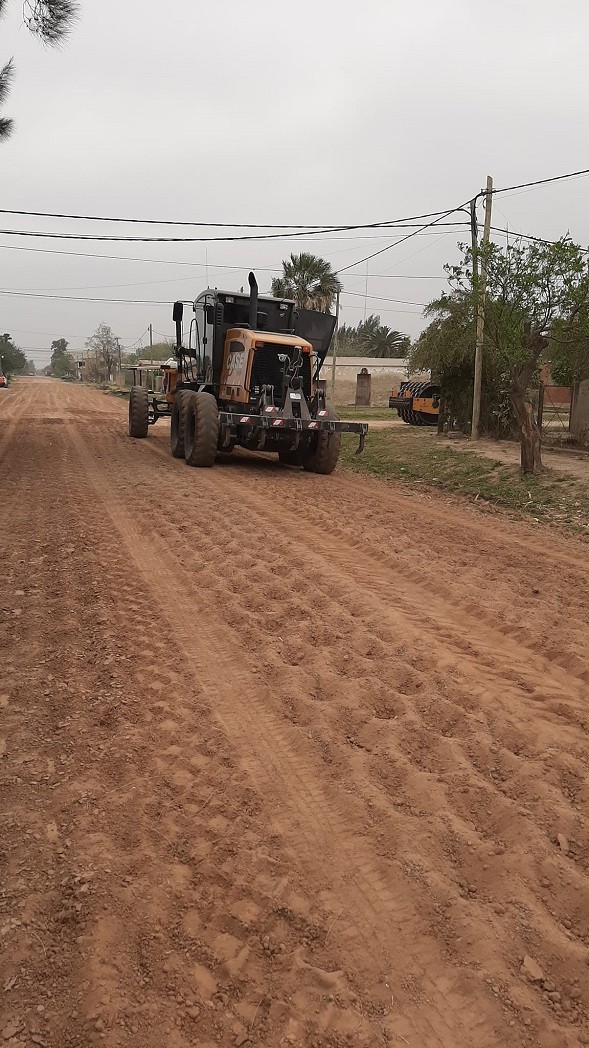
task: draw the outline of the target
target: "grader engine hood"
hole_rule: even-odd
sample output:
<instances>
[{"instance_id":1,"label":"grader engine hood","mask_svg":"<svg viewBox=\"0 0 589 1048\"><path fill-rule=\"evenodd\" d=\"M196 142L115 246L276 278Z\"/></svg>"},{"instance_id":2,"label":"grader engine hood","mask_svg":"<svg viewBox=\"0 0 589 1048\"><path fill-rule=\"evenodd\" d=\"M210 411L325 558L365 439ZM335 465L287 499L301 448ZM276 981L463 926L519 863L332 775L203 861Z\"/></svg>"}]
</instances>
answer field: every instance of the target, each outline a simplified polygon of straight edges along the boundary
<instances>
[{"instance_id":1,"label":"grader engine hood","mask_svg":"<svg viewBox=\"0 0 589 1048\"><path fill-rule=\"evenodd\" d=\"M272 387L277 403L281 400L284 382L285 366L289 360L300 359L299 368L303 392L308 400L312 394L311 360L313 347L309 341L297 336L238 328L227 331L221 375L220 390L221 398L238 403L247 403L259 397L265 387Z\"/></svg>"}]
</instances>

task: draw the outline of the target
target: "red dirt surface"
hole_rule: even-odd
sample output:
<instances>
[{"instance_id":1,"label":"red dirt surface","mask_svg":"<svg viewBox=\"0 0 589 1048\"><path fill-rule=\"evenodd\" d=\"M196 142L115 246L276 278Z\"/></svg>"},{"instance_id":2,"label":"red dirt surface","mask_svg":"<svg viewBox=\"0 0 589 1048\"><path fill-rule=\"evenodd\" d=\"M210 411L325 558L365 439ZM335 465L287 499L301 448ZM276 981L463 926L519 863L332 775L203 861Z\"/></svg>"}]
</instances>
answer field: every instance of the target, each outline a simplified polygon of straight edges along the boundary
<instances>
[{"instance_id":1,"label":"red dirt surface","mask_svg":"<svg viewBox=\"0 0 589 1048\"><path fill-rule=\"evenodd\" d=\"M126 404L86 388L47 380L17 382L0 399L0 736L2 804L0 926L2 1012L0 1044L56 1048L212 1048L216 1046L406 1046L413 1048L568 1048L589 1044L588 577L586 550L571 539L432 499L342 472L327 478L294 472L261 457L237 455L211 470L193 470L169 456L165 422L141 442L126 436Z\"/></svg>"}]
</instances>

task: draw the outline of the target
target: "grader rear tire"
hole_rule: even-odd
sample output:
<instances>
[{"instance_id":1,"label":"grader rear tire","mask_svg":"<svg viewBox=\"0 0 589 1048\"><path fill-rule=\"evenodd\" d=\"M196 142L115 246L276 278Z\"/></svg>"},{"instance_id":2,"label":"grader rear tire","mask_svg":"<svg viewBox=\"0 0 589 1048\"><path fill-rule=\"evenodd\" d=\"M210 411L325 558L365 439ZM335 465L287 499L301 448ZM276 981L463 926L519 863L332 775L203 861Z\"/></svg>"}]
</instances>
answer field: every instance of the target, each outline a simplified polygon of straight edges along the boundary
<instances>
[{"instance_id":1,"label":"grader rear tire","mask_svg":"<svg viewBox=\"0 0 589 1048\"><path fill-rule=\"evenodd\" d=\"M341 431L330 432L323 430L317 434L317 442L313 451L308 455L303 463L305 471L325 475L329 475L334 471L338 461L341 445ZM333 409L328 408L328 419L332 421L339 421L339 417Z\"/></svg>"},{"instance_id":2,"label":"grader rear tire","mask_svg":"<svg viewBox=\"0 0 589 1048\"><path fill-rule=\"evenodd\" d=\"M217 452L219 436L219 419L217 402L211 394L204 392L195 392L190 399L186 411L185 434L185 460L191 466L204 468L213 466Z\"/></svg>"},{"instance_id":3,"label":"grader rear tire","mask_svg":"<svg viewBox=\"0 0 589 1048\"><path fill-rule=\"evenodd\" d=\"M171 448L172 455L177 458L184 458L185 454L185 434L186 412L188 404L193 394L192 390L185 390L181 389L175 395L172 409L170 434Z\"/></svg>"},{"instance_id":4,"label":"grader rear tire","mask_svg":"<svg viewBox=\"0 0 589 1048\"><path fill-rule=\"evenodd\" d=\"M140 386L133 386L130 391L128 425L128 430L129 436L136 438L143 438L147 437L149 425L148 421L149 417L149 404L147 391Z\"/></svg>"}]
</instances>

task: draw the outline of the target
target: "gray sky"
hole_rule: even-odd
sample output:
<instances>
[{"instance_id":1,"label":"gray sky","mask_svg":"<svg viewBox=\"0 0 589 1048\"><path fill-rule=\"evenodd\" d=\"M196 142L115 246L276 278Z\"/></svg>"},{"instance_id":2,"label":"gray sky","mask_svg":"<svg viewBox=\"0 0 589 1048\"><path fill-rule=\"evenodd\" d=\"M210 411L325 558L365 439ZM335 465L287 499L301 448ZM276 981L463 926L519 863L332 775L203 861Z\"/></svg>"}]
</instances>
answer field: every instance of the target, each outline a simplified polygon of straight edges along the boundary
<instances>
[{"instance_id":1,"label":"gray sky","mask_svg":"<svg viewBox=\"0 0 589 1048\"><path fill-rule=\"evenodd\" d=\"M4 113L16 119L15 135L0 148L1 207L30 210L178 220L336 225L392 219L454 207L475 194L492 173L497 188L588 167L586 54L589 16L586 0L404 0L368 0L360 5L334 0L303 0L291 7L264 0L208 4L179 0L160 5L144 0L81 0L81 19L61 51L47 50L21 26L21 0L15 0L0 27L0 61L14 55L18 74ZM263 289L290 251L313 250L339 269L397 239L397 234L372 232L360 238L357 233L264 243L128 244L56 241L0 235L0 289L93 297L163 300L167 305L96 303L0 296L0 325L41 365L48 363L51 339L66 336L74 352L103 320L131 347L151 321L156 331L172 336L171 303L177 297L191 298L206 286L206 260L210 285L240 287L253 267ZM387 324L415 336L424 326L420 307L444 287L443 264L456 258L456 234L442 229L391 249L369 264L368 294L406 302L367 300L368 313L378 312ZM573 181L495 197L494 224L548 238L568 232L583 245L589 244L588 176ZM1 229L130 235L200 235L198 230L2 216ZM364 316L365 265L344 273L343 321L355 322ZM124 261L10 250L6 246L124 256ZM203 268L128 260L132 258L199 263Z\"/></svg>"}]
</instances>

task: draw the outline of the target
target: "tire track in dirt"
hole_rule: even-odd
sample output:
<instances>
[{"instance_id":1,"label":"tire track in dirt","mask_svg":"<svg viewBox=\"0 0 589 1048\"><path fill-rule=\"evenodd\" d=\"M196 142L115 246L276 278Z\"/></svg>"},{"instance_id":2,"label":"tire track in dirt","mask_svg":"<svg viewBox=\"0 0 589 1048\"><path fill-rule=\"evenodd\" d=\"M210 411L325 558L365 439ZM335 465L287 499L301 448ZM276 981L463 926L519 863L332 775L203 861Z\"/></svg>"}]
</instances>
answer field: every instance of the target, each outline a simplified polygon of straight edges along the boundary
<instances>
[{"instance_id":1,"label":"tire track in dirt","mask_svg":"<svg viewBox=\"0 0 589 1048\"><path fill-rule=\"evenodd\" d=\"M41 793L40 759L56 745L61 755L49 772L50 803L27 807L33 837L24 868L29 882L23 899L26 919L2 928L11 946L11 983L41 1003L42 1018L27 1019L27 1032L47 1043L85 1046L105 1038L107 1044L181 1045L198 1042L231 1044L250 1033L271 1045L286 1035L305 1045L318 1038L335 1045L352 1034L359 1045L382 1043L378 1014L364 1018L324 942L334 915L311 907L292 885L290 858L255 815L257 800L245 786L201 699L199 685L177 652L170 663L170 646L153 611L153 593L134 575L133 596L128 600L129 562L115 531L106 529L103 509L63 437L55 442L51 461L68 497L47 507L36 534L20 533L36 568L50 546L41 528L66 525L83 543L82 550L62 547L67 560L55 562L53 578L45 578L45 613L56 625L54 654L43 648L43 667L27 666L27 689L41 687L32 669L45 678L47 724L16 687L17 667L10 664L11 765L34 772L5 782L15 811L22 810L21 794ZM38 725L33 758L18 747L27 730L17 702L27 704ZM23 896L22 862L8 870L9 898ZM128 656L113 653L133 652L141 670L129 677ZM25 448L40 463L40 441L29 438ZM45 479L39 469L33 479L39 496ZM296 985L296 1001L285 999L285 986ZM21 831L17 820L9 825L11 839ZM76 688L82 688L82 704L73 702Z\"/></svg>"},{"instance_id":2,"label":"tire track in dirt","mask_svg":"<svg viewBox=\"0 0 589 1048\"><path fill-rule=\"evenodd\" d=\"M385 534L371 534L370 543L351 538L350 533L353 524L348 515L346 527L334 526L329 514L311 503L305 507L306 518L317 525L317 530L322 536L319 542L306 533L304 542L307 546L328 554L339 562L368 588L380 588L385 604L390 606L392 599L404 618L413 619L421 629L426 619L432 619L433 633L451 641L449 631L452 626L457 633L457 646L465 649L472 648L472 637L480 632L481 623L489 637L486 658L491 665L495 660L496 651L500 648L503 658L509 649L524 671L530 656L537 659L546 678L548 668L561 679L553 681L555 687L570 687L569 677L578 678L581 697L587 692L585 686L589 681L584 630L580 631L570 646L573 650L565 656L521 623L521 617L511 618L505 606L494 615L487 613L482 605L479 579L472 585L470 599L465 599L465 583L461 577L461 586L457 587L453 578L446 576L438 581L428 562L420 569L404 566L402 575L396 575L397 564L395 559L386 554L389 536ZM296 528L297 518L292 509L293 498L285 496L283 487L279 494L271 491L267 500ZM230 467L226 466L223 473L241 499L248 500L248 483L241 468L242 478L236 481L230 475ZM586 582L589 576L581 560L577 565L576 583L583 595L582 607L586 610ZM148 450L163 456L167 452L159 445L146 445ZM248 503L251 512L258 512L258 502L255 496ZM532 614L537 608L538 598L529 601ZM370 551L373 545L379 546L379 554ZM571 582L571 593L574 599L575 588ZM297 482L300 478L294 473L293 478ZM268 477L271 483L273 470Z\"/></svg>"},{"instance_id":3,"label":"tire track in dirt","mask_svg":"<svg viewBox=\"0 0 589 1048\"><path fill-rule=\"evenodd\" d=\"M161 547L156 554L115 495L105 474L101 476L95 459L89 470L89 478L137 566L154 588L186 656L194 665L196 678L205 688L225 730L243 751L249 748L256 757L246 760L246 767L267 798L280 796L283 816L290 824L291 845L297 854L324 854L323 883L328 885L330 873L343 860L351 872L351 883L336 887L335 899L350 914L358 914L356 921L348 920L347 950L352 953L355 939L360 939L362 960L371 941L378 942L382 958L382 981L386 984L386 971L393 942L406 959L408 979L414 978L435 1009L435 1021L415 1011L401 1027L433 1045L453 1045L457 1027L477 1036L480 1044L496 1044L493 1019L484 1017L484 1003L473 1009L464 974L457 972L439 988L428 976L427 967L412 942L412 930L417 914L411 906L399 904L378 871L354 825L347 818L342 807L332 808L317 784L313 770L300 755L293 761L291 746L282 727L256 697L257 683L247 678L243 666L235 666L235 649L230 640L224 645L217 629L199 628L200 642L181 624L193 610L195 593L181 599L182 576L170 587L176 565L170 564ZM73 443L78 446L82 463L92 463L91 451L79 433L72 432ZM219 686L218 669L208 665L211 651L215 651L215 661L223 667L224 689ZM247 697L249 712L235 702L235 695ZM252 714L255 710L256 735L252 737ZM431 959L434 943L428 943L425 951ZM358 854L365 854L364 863L358 863ZM436 967L443 967L441 956Z\"/></svg>"},{"instance_id":4,"label":"tire track in dirt","mask_svg":"<svg viewBox=\"0 0 589 1048\"><path fill-rule=\"evenodd\" d=\"M27 399L22 390L21 386L17 384L16 387L10 387L2 392L0 396L0 420L3 424L0 430L0 462L4 459L13 439L20 419L26 409Z\"/></svg>"},{"instance_id":5,"label":"tire track in dirt","mask_svg":"<svg viewBox=\"0 0 589 1048\"><path fill-rule=\"evenodd\" d=\"M102 1035L92 1030L99 993L107 1043L183 1045L193 1026L177 996L186 998L191 964L213 971L231 937L251 949L246 978L223 978L221 1011L199 1017L204 1038L232 1044L228 1011L249 1029L256 1007L259 1043L395 1044L575 1046L587 1028L584 960L589 942L587 882L586 751L575 710L563 721L579 680L559 676L554 698L493 686L474 693L468 679L479 666L476 650L467 671L432 621L425 630L400 614L387 619L385 592L370 593L350 559L356 556L346 529L355 527L357 508L342 529L343 553L337 561L317 536L307 557L300 529L322 525L316 507L288 509L288 493L300 498L298 478L239 465L240 482L228 477L230 466L203 476L125 439L122 406L69 387L61 409L70 419L68 431L56 423L61 459L55 478L67 497L52 510L56 523L84 541L69 556L77 585L66 585L67 567L58 573L46 613L59 624L64 611L97 634L91 658L66 664L88 695L89 714L63 727L84 773L83 821L70 819L71 846L94 861L107 852L113 871L90 882L85 930L73 927L68 950L79 950L80 983L69 1001L82 1012L79 1046ZM522 980L518 969L525 951L539 959L548 977L543 991ZM118 922L103 924L94 908L114 887ZM107 668L124 687L117 695L102 682L100 660L122 656ZM43 463L42 430L26 427L23 436ZM41 464L22 506L42 497L44 473ZM166 945L173 953L173 999L161 968ZM255 944L257 936L288 946L284 959ZM458 546L439 551L448 573L461 552ZM226 816L235 820L240 845L232 854ZM108 749L97 761L96 731L107 731ZM335 476L329 490L333 506L346 479ZM567 855L554 845L557 832L568 837ZM188 934L197 911L200 945ZM57 824L72 806L64 791ZM161 941L153 937L153 920L160 914ZM41 401L30 405L31 418L43 415ZM428 661L437 636L435 672ZM68 987L67 972L59 971L59 987ZM289 1003L280 994L286 985L294 991ZM282 504L292 516L280 527ZM316 496L323 515L330 499ZM71 1039L77 1020L63 1024ZM156 611L164 592L167 614ZM214 727L218 707L225 730ZM530 678L543 671L536 658ZM46 943L48 930L32 926ZM543 707L558 704L558 718ZM117 790L105 789L109 772ZM358 496L367 485L352 481Z\"/></svg>"},{"instance_id":6,"label":"tire track in dirt","mask_svg":"<svg viewBox=\"0 0 589 1048\"><path fill-rule=\"evenodd\" d=\"M320 578L328 563L332 575L346 580L341 592L352 603L360 590L378 599L380 606L379 616L382 622L389 620L396 634L403 633L409 642L411 634L406 625L411 623L417 635L427 634L432 654L436 654L441 669L450 664L449 653L453 650L462 667L468 666L475 671L469 682L472 688L498 689L503 690L507 670L512 680L534 702L539 680L542 684L540 702L545 691L552 689L556 716L586 725L586 683L589 679L586 664L575 655L561 656L559 664L542 654L540 645L525 646L521 639L513 640L511 628L502 629L497 619L484 613L473 597L464 603L448 601L442 586L431 588L429 606L411 596L408 602L401 587L395 590L394 563L385 553L380 557L361 550L347 541L343 529L335 529L338 542L324 536L319 540L306 533L302 539L298 535L298 517L290 509L280 505L280 520L290 523L288 546L298 551L301 561L314 560ZM267 518L259 509L260 499L249 495L246 477L241 483L225 475L224 479L242 505L246 505L250 516L259 521L261 529L267 525ZM212 494L217 486L207 475L198 483ZM403 575L413 586L417 580L417 572L404 570ZM501 670L496 672L497 653L501 650ZM556 705L561 698L566 698L566 707ZM481 622L487 627L483 637L480 630ZM183 469L183 464L173 463L177 471ZM439 600L432 607L432 594ZM289 551L285 542L283 548L285 557ZM313 520L313 509L309 508L309 517Z\"/></svg>"}]
</instances>

